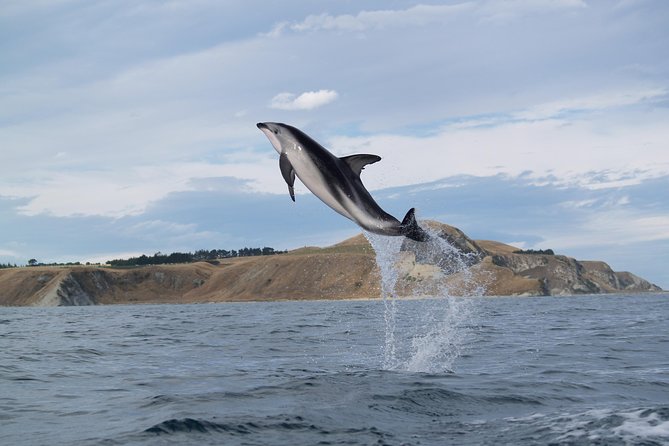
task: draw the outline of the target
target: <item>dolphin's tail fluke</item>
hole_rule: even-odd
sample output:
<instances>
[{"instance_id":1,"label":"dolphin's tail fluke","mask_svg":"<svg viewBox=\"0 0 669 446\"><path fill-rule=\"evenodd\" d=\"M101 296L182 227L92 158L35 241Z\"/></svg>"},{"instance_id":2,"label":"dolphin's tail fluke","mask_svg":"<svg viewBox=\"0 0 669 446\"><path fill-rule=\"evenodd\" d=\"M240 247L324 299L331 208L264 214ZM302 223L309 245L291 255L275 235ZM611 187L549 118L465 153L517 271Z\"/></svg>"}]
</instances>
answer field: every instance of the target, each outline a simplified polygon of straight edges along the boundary
<instances>
[{"instance_id":1,"label":"dolphin's tail fluke","mask_svg":"<svg viewBox=\"0 0 669 446\"><path fill-rule=\"evenodd\" d=\"M423 242L428 241L430 237L418 224L415 218L415 208L411 208L407 213L404 218L400 226L401 230L401 234L411 239L416 241Z\"/></svg>"}]
</instances>

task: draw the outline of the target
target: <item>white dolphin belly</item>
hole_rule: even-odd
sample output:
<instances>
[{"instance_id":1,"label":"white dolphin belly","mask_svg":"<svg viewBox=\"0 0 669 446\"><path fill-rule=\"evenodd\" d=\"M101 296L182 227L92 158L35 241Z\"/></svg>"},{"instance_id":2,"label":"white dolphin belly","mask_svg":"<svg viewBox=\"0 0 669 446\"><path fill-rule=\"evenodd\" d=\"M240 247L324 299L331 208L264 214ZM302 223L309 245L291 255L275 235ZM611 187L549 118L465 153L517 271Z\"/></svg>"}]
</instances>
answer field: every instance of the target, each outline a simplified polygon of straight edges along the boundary
<instances>
[{"instance_id":1,"label":"white dolphin belly","mask_svg":"<svg viewBox=\"0 0 669 446\"><path fill-rule=\"evenodd\" d=\"M288 153L288 158L295 171L297 176L308 189L322 201L334 210L364 228L373 232L396 236L398 221L385 219L371 213L369 209L362 207L363 203L359 203L339 188L339 193L335 194L338 185L330 183L325 175L311 158L298 149Z\"/></svg>"},{"instance_id":2,"label":"white dolphin belly","mask_svg":"<svg viewBox=\"0 0 669 446\"><path fill-rule=\"evenodd\" d=\"M340 214L351 220L357 221L350 211L355 206L353 202L347 195L335 196L332 189L336 186L329 183L326 177L316 164L307 156L298 150L288 154L288 158L295 171L296 175L307 188L322 201L334 210Z\"/></svg>"}]
</instances>

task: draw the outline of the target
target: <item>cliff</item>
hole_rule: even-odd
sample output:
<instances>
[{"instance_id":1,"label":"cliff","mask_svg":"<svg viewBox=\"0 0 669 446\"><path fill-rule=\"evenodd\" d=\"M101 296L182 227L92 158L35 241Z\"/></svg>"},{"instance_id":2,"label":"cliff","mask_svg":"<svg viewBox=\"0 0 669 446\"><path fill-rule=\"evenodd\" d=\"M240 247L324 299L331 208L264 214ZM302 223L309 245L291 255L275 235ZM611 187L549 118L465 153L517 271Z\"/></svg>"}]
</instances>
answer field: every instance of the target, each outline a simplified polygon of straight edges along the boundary
<instances>
[{"instance_id":1,"label":"cliff","mask_svg":"<svg viewBox=\"0 0 669 446\"><path fill-rule=\"evenodd\" d=\"M277 300L374 298L380 297L380 278L373 250L365 238L360 235L328 248L303 248L281 255L227 259L214 264L202 262L190 264L151 266L123 269L95 267L34 267L0 270L0 306L47 306L138 303L180 303ZM405 240L394 270L398 272L397 295L422 295L446 291L453 295L468 295L484 288L486 295L566 295L590 293L655 292L661 289L629 272L614 272L606 263L597 261L580 261L561 255L517 253L517 248L494 241L472 240L457 228L430 221L432 231L458 249L450 250L447 245L423 244Z\"/></svg>"}]
</instances>

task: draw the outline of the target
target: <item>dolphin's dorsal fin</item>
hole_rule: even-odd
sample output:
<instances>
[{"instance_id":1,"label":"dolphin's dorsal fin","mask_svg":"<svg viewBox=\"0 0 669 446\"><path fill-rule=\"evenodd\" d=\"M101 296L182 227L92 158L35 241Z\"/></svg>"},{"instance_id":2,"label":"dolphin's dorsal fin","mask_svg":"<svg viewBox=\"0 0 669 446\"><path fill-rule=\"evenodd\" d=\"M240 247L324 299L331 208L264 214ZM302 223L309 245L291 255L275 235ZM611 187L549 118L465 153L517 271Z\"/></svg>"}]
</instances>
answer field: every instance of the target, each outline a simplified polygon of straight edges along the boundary
<instances>
[{"instance_id":1,"label":"dolphin's dorsal fin","mask_svg":"<svg viewBox=\"0 0 669 446\"><path fill-rule=\"evenodd\" d=\"M287 155L284 151L280 156L279 162L280 168L282 175L288 186L289 192L291 198L295 203L294 186L295 176L295 172L292 165L288 159Z\"/></svg>"},{"instance_id":2,"label":"dolphin's dorsal fin","mask_svg":"<svg viewBox=\"0 0 669 446\"><path fill-rule=\"evenodd\" d=\"M354 173L359 176L362 171L366 165L374 163L380 161L381 157L376 155L366 154L358 154L354 155L346 156L339 159L346 162Z\"/></svg>"}]
</instances>

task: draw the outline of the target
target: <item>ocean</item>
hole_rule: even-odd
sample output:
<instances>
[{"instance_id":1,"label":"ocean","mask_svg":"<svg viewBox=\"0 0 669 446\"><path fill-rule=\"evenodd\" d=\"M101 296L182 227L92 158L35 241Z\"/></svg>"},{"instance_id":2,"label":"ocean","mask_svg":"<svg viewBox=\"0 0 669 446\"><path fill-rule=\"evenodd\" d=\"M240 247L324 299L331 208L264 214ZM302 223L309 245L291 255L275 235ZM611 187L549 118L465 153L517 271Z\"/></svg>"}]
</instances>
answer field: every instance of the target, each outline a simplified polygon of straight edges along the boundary
<instances>
[{"instance_id":1,"label":"ocean","mask_svg":"<svg viewBox=\"0 0 669 446\"><path fill-rule=\"evenodd\" d=\"M0 309L0 445L424 445L669 444L669 298L666 294L519 298L451 298L374 301L309 301L180 305L154 305Z\"/></svg>"}]
</instances>

